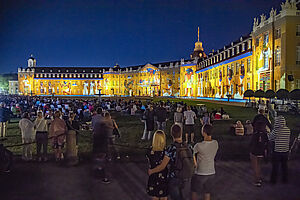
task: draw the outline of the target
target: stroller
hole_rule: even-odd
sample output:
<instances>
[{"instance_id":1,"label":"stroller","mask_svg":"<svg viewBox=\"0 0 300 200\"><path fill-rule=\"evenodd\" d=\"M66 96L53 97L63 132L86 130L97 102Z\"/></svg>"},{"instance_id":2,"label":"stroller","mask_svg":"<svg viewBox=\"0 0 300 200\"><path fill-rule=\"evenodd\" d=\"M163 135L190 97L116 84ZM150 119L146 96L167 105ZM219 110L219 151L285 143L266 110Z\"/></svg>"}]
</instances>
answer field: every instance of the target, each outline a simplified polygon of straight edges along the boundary
<instances>
[{"instance_id":1,"label":"stroller","mask_svg":"<svg viewBox=\"0 0 300 200\"><path fill-rule=\"evenodd\" d=\"M13 161L13 156L12 152L5 148L3 144L0 144L0 173L9 173L11 169ZM5 138L1 138L0 141L1 142L7 139Z\"/></svg>"}]
</instances>

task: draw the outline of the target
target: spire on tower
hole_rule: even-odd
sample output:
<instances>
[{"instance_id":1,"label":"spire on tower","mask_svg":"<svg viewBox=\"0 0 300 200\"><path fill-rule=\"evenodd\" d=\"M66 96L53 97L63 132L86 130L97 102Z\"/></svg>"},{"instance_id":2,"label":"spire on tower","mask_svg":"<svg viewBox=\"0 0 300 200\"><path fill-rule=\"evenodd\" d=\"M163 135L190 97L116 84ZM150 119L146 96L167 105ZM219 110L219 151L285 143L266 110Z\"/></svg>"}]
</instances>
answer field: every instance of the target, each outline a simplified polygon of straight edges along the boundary
<instances>
[{"instance_id":1,"label":"spire on tower","mask_svg":"<svg viewBox=\"0 0 300 200\"><path fill-rule=\"evenodd\" d=\"M199 41L199 26L198 28L198 43Z\"/></svg>"}]
</instances>

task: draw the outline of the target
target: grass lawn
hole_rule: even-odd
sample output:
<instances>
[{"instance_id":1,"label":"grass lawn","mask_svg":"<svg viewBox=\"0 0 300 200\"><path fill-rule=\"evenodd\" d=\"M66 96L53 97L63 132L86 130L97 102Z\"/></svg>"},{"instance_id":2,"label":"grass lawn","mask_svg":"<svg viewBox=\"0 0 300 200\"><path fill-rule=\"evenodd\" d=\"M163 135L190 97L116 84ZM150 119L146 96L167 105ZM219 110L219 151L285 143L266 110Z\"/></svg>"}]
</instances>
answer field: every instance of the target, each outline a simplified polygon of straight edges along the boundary
<instances>
[{"instance_id":1,"label":"grass lawn","mask_svg":"<svg viewBox=\"0 0 300 200\"><path fill-rule=\"evenodd\" d=\"M224 105L213 102L203 102L199 100L168 99L171 101L183 101L190 105L205 104L210 112L213 109L219 109L222 107L229 114L232 119L227 121L218 121L214 122L214 137L219 143L219 149L218 158L224 160L230 159L230 160L234 159L243 160L248 159L249 155L248 148L251 136L236 136L230 133L230 125L240 119L244 124L247 119L252 120L257 111L251 108L248 108L230 105ZM123 115L119 113L112 113L112 116L116 121L119 127L122 137L116 141L116 148L120 151L121 155L129 155L132 157L138 155L145 155L145 148L149 147L150 142L146 141L141 141L140 139L143 133L144 125L140 120L139 116L133 116ZM17 121L12 121L8 127L8 138L4 143L5 146L21 143L21 136ZM92 149L92 139L90 131L81 131L79 137L79 153L85 155L90 153ZM297 130L296 125L300 123L300 117L283 113L287 120L287 125L292 131L292 138L299 133L299 129ZM196 123L195 133L196 141L202 140L200 132L200 123L198 119ZM171 143L171 138L169 131L173 121L171 118L167 123L167 133L168 144ZM11 147L13 148L8 148L16 154L20 155L22 151L22 147ZM153 101L166 100L157 98ZM35 153L35 144L33 148Z\"/></svg>"}]
</instances>

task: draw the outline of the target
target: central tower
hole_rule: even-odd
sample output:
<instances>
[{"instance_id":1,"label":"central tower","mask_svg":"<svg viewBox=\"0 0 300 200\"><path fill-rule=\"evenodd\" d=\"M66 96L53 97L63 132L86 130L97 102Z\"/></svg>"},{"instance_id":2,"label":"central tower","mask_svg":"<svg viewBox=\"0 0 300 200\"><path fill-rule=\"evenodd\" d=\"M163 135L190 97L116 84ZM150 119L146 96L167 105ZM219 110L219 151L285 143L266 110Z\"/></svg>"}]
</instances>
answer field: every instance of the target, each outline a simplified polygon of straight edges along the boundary
<instances>
[{"instance_id":1,"label":"central tower","mask_svg":"<svg viewBox=\"0 0 300 200\"><path fill-rule=\"evenodd\" d=\"M190 55L191 59L206 57L206 55L203 49L202 42L200 42L199 37L199 26L198 29L198 39L196 43L195 42L195 47L193 53Z\"/></svg>"}]
</instances>

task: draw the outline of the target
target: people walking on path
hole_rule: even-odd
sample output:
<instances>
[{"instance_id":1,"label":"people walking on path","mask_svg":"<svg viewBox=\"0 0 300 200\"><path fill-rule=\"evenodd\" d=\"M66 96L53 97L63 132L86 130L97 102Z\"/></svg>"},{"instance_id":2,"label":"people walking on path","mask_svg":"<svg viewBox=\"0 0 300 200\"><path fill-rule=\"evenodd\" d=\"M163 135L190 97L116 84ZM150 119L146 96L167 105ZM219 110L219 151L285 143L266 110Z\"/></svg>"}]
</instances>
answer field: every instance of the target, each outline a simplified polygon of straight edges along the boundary
<instances>
[{"instance_id":1,"label":"people walking on path","mask_svg":"<svg viewBox=\"0 0 300 200\"><path fill-rule=\"evenodd\" d=\"M195 174L192 179L191 186L192 196L192 200L198 200L200 194L204 194L204 200L210 200L211 194L214 190L215 180L215 174L216 174L214 161L216 154L218 150L218 142L212 139L212 135L213 129L212 125L206 123L202 128L202 136L204 137L204 141L198 143L194 146L193 150L195 165L196 167Z\"/></svg>"},{"instance_id":2,"label":"people walking on path","mask_svg":"<svg viewBox=\"0 0 300 200\"><path fill-rule=\"evenodd\" d=\"M147 191L148 195L152 197L152 200L166 200L168 195L168 180L167 178L168 170L166 167L165 169L159 172L150 175L148 180ZM165 155L166 140L166 136L164 132L161 130L157 130L154 134L151 148L149 150L146 155L147 158L149 163L149 169L152 169L159 165L163 159Z\"/></svg>"},{"instance_id":3,"label":"people walking on path","mask_svg":"<svg viewBox=\"0 0 300 200\"><path fill-rule=\"evenodd\" d=\"M195 112L191 110L191 107L189 106L187 106L187 110L183 112L185 123L185 140L186 138L185 142L187 143L189 142L189 138L190 136L190 141L193 145L194 141L194 131L195 119L197 118Z\"/></svg>"},{"instance_id":4,"label":"people walking on path","mask_svg":"<svg viewBox=\"0 0 300 200\"><path fill-rule=\"evenodd\" d=\"M101 108L97 108L97 114L93 116L92 120L93 134L93 150L95 166L97 174L98 175L100 176L102 183L107 184L111 183L110 182L110 181L107 174L107 157L108 153L109 137L109 132L111 128L106 121L106 120L102 115L102 110Z\"/></svg>"},{"instance_id":5,"label":"people walking on path","mask_svg":"<svg viewBox=\"0 0 300 200\"><path fill-rule=\"evenodd\" d=\"M47 120L43 117L43 113L42 111L38 111L36 120L34 121L34 125L36 133L36 139L37 159L39 162L43 160L46 161L47 161L47 157L48 139L48 124ZM43 148L43 152L41 156L41 151Z\"/></svg>"},{"instance_id":6,"label":"people walking on path","mask_svg":"<svg viewBox=\"0 0 300 200\"><path fill-rule=\"evenodd\" d=\"M30 116L29 113L25 112L23 115L23 117L19 122L19 127L21 130L22 138L23 148L22 159L26 161L28 161L32 160L32 144L26 144L28 143L32 143L34 140L35 135L34 132L34 123L30 120Z\"/></svg>"},{"instance_id":7,"label":"people walking on path","mask_svg":"<svg viewBox=\"0 0 300 200\"><path fill-rule=\"evenodd\" d=\"M52 137L52 146L54 150L55 156L56 161L60 161L64 159L63 150L65 144L67 129L66 124L64 120L60 118L61 116L61 112L59 111L55 111L54 115L54 119L51 123L49 130L49 136Z\"/></svg>"},{"instance_id":8,"label":"people walking on path","mask_svg":"<svg viewBox=\"0 0 300 200\"><path fill-rule=\"evenodd\" d=\"M272 166L271 179L271 183L276 184L277 182L277 177L280 164L281 166L282 175L281 173L281 179L283 183L287 183L288 181L288 157L290 138L291 132L289 128L287 127L285 118L281 115L277 117L275 117L275 119L274 130L267 136L269 136L269 140L274 142L274 149L272 157Z\"/></svg>"},{"instance_id":9,"label":"people walking on path","mask_svg":"<svg viewBox=\"0 0 300 200\"><path fill-rule=\"evenodd\" d=\"M254 182L253 184L258 187L261 187L262 183L261 167L261 163L262 159L266 156L267 152L268 142L268 138L266 130L266 126L264 121L257 121L255 124L255 131L252 136L250 144L250 159L251 163L254 173Z\"/></svg>"}]
</instances>

